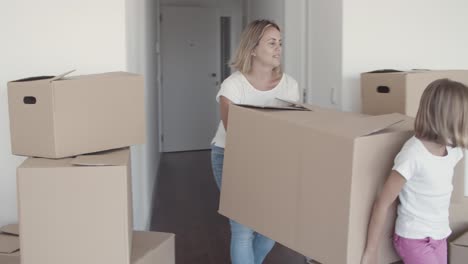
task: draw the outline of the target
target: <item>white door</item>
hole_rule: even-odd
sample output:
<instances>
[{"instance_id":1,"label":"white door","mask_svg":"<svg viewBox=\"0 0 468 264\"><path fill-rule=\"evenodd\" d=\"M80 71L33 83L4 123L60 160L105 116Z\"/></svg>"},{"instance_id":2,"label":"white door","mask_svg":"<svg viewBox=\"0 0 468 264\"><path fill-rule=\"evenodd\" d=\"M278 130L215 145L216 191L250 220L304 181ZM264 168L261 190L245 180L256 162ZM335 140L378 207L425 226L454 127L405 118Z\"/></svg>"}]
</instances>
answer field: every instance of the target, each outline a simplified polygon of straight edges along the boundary
<instances>
[{"instance_id":1,"label":"white door","mask_svg":"<svg viewBox=\"0 0 468 264\"><path fill-rule=\"evenodd\" d=\"M219 120L218 105L214 99L218 90L220 65L219 60L219 22L214 8L188 7L161 7L162 16L161 25L161 67L162 71L161 118L161 144L163 152L198 150L210 148L210 142L216 130Z\"/></svg>"}]
</instances>

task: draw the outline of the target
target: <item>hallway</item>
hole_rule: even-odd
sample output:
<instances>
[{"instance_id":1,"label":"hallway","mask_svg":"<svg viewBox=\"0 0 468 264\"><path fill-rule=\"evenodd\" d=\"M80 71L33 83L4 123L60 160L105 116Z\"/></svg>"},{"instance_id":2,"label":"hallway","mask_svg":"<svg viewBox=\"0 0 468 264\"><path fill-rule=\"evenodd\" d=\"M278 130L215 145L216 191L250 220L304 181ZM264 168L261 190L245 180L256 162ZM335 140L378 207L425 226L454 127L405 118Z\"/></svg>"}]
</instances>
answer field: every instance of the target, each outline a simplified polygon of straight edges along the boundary
<instances>
[{"instance_id":1,"label":"hallway","mask_svg":"<svg viewBox=\"0 0 468 264\"><path fill-rule=\"evenodd\" d=\"M151 230L176 233L176 264L229 264L229 241L230 237L228 219L217 213L219 198L219 193L217 189L211 172L210 151L194 151L190 152L162 153L153 212L152 216ZM276 245L265 261L264 264L304 264L305 260L301 255L276 243Z\"/></svg>"}]
</instances>

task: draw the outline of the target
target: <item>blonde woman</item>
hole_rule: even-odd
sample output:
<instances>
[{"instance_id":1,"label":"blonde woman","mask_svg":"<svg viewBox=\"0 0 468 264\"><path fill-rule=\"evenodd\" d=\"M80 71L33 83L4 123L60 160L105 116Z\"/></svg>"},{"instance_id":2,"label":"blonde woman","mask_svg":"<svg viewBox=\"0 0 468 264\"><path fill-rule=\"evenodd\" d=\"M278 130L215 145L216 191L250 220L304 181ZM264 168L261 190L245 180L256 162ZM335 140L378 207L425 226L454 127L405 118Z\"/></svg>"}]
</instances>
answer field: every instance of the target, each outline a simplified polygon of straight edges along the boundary
<instances>
[{"instance_id":1,"label":"blonde woman","mask_svg":"<svg viewBox=\"0 0 468 264\"><path fill-rule=\"evenodd\" d=\"M282 41L279 26L270 20L257 20L250 23L242 33L239 46L231 64L232 68L236 71L223 82L216 98L220 105L221 119L218 129L212 143L212 166L214 175L218 188L221 188L222 172L226 134L229 126L228 119L229 104L275 105L275 97L297 101L301 98L296 80L281 71L281 63ZM231 231L231 260L233 264L261 264L274 245L274 241L230 219Z\"/></svg>"},{"instance_id":2,"label":"blonde woman","mask_svg":"<svg viewBox=\"0 0 468 264\"><path fill-rule=\"evenodd\" d=\"M374 206L368 231L366 248L361 263L366 264L377 264L377 252L382 235L383 226L390 206L398 197L400 202L398 207L393 244L396 251L406 264L447 264L447 238L451 232L449 224L449 211L450 199L453 187L452 180L455 166L463 156L462 149L468 147L468 89L464 84L446 79L441 79L433 82L427 87L423 93L415 121L415 135L406 142L395 159L393 168Z\"/></svg>"}]
</instances>

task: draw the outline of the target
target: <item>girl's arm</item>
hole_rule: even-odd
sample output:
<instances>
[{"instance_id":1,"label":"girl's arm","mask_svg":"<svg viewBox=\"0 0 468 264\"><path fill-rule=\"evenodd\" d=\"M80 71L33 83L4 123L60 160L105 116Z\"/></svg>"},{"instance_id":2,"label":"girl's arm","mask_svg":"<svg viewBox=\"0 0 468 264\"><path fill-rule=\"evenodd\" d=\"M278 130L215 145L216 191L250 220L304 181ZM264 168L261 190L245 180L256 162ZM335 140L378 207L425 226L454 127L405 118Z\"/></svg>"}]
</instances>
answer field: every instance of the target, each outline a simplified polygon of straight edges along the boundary
<instances>
[{"instance_id":1,"label":"girl's arm","mask_svg":"<svg viewBox=\"0 0 468 264\"><path fill-rule=\"evenodd\" d=\"M227 132L228 118L229 104L232 104L232 101L231 101L224 96L220 96L219 101L220 99L220 107L221 119L223 123L225 129Z\"/></svg>"},{"instance_id":2,"label":"girl's arm","mask_svg":"<svg viewBox=\"0 0 468 264\"><path fill-rule=\"evenodd\" d=\"M385 183L382 191L374 204L372 213L368 229L366 248L364 252L361 264L377 264L378 250L384 225L387 218L389 208L395 200L406 182L406 179L401 174L396 171L392 171Z\"/></svg>"}]
</instances>

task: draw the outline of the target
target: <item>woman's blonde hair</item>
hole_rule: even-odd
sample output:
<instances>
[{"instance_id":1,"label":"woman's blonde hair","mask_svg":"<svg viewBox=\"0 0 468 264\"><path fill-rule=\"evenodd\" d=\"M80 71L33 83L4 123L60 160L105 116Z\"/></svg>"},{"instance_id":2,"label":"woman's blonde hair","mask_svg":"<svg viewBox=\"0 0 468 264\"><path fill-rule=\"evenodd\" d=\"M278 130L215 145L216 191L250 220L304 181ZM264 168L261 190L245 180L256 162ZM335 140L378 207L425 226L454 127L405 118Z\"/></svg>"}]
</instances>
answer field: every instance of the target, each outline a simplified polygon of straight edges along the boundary
<instances>
[{"instance_id":1,"label":"woman's blonde hair","mask_svg":"<svg viewBox=\"0 0 468 264\"><path fill-rule=\"evenodd\" d=\"M259 43L265 32L268 28L272 27L280 31L279 26L275 23L269 20L255 20L248 24L242 33L240 42L235 54L231 61L230 66L234 69L239 71L245 74L250 72L252 63L252 53L254 49ZM281 71L280 67L276 67L274 70L277 72Z\"/></svg>"},{"instance_id":2,"label":"woman's blonde hair","mask_svg":"<svg viewBox=\"0 0 468 264\"><path fill-rule=\"evenodd\" d=\"M468 148L468 87L461 83L447 79L440 79L430 83L423 93L415 121L415 133L416 137L441 144L454 147L459 147Z\"/></svg>"}]
</instances>

